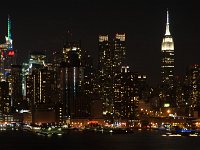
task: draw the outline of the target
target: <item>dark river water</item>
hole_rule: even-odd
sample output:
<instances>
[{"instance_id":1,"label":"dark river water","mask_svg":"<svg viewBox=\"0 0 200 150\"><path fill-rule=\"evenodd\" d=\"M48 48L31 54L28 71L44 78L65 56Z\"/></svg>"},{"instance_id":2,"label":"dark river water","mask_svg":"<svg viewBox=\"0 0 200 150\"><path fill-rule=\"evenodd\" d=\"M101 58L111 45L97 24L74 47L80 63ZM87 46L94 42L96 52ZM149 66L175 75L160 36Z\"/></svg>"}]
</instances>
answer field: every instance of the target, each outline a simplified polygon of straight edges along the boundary
<instances>
[{"instance_id":1,"label":"dark river water","mask_svg":"<svg viewBox=\"0 0 200 150\"><path fill-rule=\"evenodd\" d=\"M60 136L50 136L52 137L45 136L41 136L31 133L19 131L4 131L0 133L0 150L41 150L49 150L53 149L58 150L196 150L194 149L200 150L200 137L194 137L184 136L176 137L162 136L162 134L157 132L141 131L143 132L136 132L132 134L106 134L84 133L73 133L67 134Z\"/></svg>"}]
</instances>

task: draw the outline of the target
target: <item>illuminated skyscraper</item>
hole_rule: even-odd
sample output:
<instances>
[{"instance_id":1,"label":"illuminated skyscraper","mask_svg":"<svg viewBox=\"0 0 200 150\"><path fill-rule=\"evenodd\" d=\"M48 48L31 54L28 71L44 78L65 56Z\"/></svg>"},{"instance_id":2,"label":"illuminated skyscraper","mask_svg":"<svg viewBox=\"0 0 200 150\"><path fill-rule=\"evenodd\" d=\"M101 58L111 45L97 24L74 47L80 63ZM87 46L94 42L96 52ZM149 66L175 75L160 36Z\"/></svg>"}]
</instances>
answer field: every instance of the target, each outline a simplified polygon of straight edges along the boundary
<instances>
[{"instance_id":1,"label":"illuminated skyscraper","mask_svg":"<svg viewBox=\"0 0 200 150\"><path fill-rule=\"evenodd\" d=\"M99 84L100 100L102 101L103 105L103 113L104 115L113 113L114 105L113 101L114 97L114 78L119 72L120 74L121 66L123 65L125 57L125 34L116 34L114 39L110 41L108 38L108 35L100 35L99 38L99 60L98 64L99 76Z\"/></svg>"},{"instance_id":2,"label":"illuminated skyscraper","mask_svg":"<svg viewBox=\"0 0 200 150\"><path fill-rule=\"evenodd\" d=\"M27 94L26 87L26 83L27 75L30 75L34 69L34 66L39 65L37 66L42 66L42 67L46 66L45 62L46 58L46 55L42 52L35 51L31 53L30 54L30 58L28 63L23 63L22 68L22 93L25 98L26 96L26 92Z\"/></svg>"},{"instance_id":3,"label":"illuminated skyscraper","mask_svg":"<svg viewBox=\"0 0 200 150\"><path fill-rule=\"evenodd\" d=\"M196 115L195 117L197 117L200 116L200 65L196 64L189 66L186 73L186 79L187 83L186 84L187 88L188 100L189 112L189 116L193 116ZM197 112L199 113L198 116L197 116ZM183 93L186 94L186 93L187 92Z\"/></svg>"},{"instance_id":4,"label":"illuminated skyscraper","mask_svg":"<svg viewBox=\"0 0 200 150\"><path fill-rule=\"evenodd\" d=\"M5 38L6 42L4 44L0 44L0 54L1 52L0 57L0 79L3 80L7 80L7 77L10 73L11 69L11 65L15 63L15 58L14 60L15 53L13 49L13 43L11 31L11 21L10 16L8 16L8 20L7 25L8 26L7 31L8 29L7 36Z\"/></svg>"},{"instance_id":5,"label":"illuminated skyscraper","mask_svg":"<svg viewBox=\"0 0 200 150\"><path fill-rule=\"evenodd\" d=\"M62 94L64 115L67 117L74 118L80 117L82 109L81 108L81 104L80 89L81 85L80 74L80 62L78 53L79 52L74 49L72 49L68 52L67 61L68 62L62 62L61 67L61 86Z\"/></svg>"},{"instance_id":6,"label":"illuminated skyscraper","mask_svg":"<svg viewBox=\"0 0 200 150\"><path fill-rule=\"evenodd\" d=\"M60 89L60 103L62 104L63 116L63 120L64 122L70 118L70 119L79 118L84 118L89 116L89 109L91 97L93 93L94 75L92 71L93 69L91 55L87 55L89 54L84 50L82 50L81 45L81 41L71 41L70 36L71 38L71 33L67 31L67 35L63 50L62 51L62 61L60 64L60 78L58 82L58 89Z\"/></svg>"},{"instance_id":7,"label":"illuminated skyscraper","mask_svg":"<svg viewBox=\"0 0 200 150\"><path fill-rule=\"evenodd\" d=\"M137 118L138 117L138 113L139 95L139 81L141 80L141 76L134 72L130 72L129 70L129 66L122 66L121 71L120 73L115 76L114 83L114 112L116 116L118 119L127 120L133 120Z\"/></svg>"},{"instance_id":8,"label":"illuminated skyscraper","mask_svg":"<svg viewBox=\"0 0 200 150\"><path fill-rule=\"evenodd\" d=\"M169 26L169 14L167 10L167 12L166 30L162 43L161 50L161 85L162 91L160 97L162 102L167 103L171 103L174 101L172 92L173 94L174 70L174 44L173 39L170 33Z\"/></svg>"},{"instance_id":9,"label":"illuminated skyscraper","mask_svg":"<svg viewBox=\"0 0 200 150\"><path fill-rule=\"evenodd\" d=\"M13 43L11 31L11 20L9 15L8 18L8 32L6 38L5 36L6 40L7 49L8 50L4 51L5 62L4 60L4 65L5 73L4 71L5 78L7 78L11 71L11 64L12 66L15 62L15 53L13 49Z\"/></svg>"},{"instance_id":10,"label":"illuminated skyscraper","mask_svg":"<svg viewBox=\"0 0 200 150\"><path fill-rule=\"evenodd\" d=\"M118 32L115 36L114 41L113 39L113 44L114 48L113 49L113 53L112 68L113 74L115 74L115 73L120 71L123 64L125 60L126 53L125 40L125 34L118 34Z\"/></svg>"},{"instance_id":11,"label":"illuminated skyscraper","mask_svg":"<svg viewBox=\"0 0 200 150\"><path fill-rule=\"evenodd\" d=\"M112 53L110 43L108 40L108 35L100 35L99 38L99 60L98 64L99 74L99 86L100 98L103 104L103 112L104 116L106 113L112 113L113 105L112 98L113 100L112 91L112 76L111 78L112 70Z\"/></svg>"},{"instance_id":12,"label":"illuminated skyscraper","mask_svg":"<svg viewBox=\"0 0 200 150\"><path fill-rule=\"evenodd\" d=\"M173 86L174 72L174 44L173 39L170 33L169 26L169 15L167 10L167 17L166 30L165 35L162 42L161 51L162 58L161 65L161 80L162 84L169 85L169 86Z\"/></svg>"},{"instance_id":13,"label":"illuminated skyscraper","mask_svg":"<svg viewBox=\"0 0 200 150\"><path fill-rule=\"evenodd\" d=\"M95 69L93 64L93 60L92 57L88 51L84 51L83 55L82 56L82 68L81 73L83 78L81 84L82 93L84 98L84 107L87 108L88 111L85 111L89 114L90 113L90 109L91 103L92 101L98 99L98 95L95 92Z\"/></svg>"},{"instance_id":14,"label":"illuminated skyscraper","mask_svg":"<svg viewBox=\"0 0 200 150\"><path fill-rule=\"evenodd\" d=\"M38 118L40 121L40 115L42 116L43 113L53 113L52 116L54 119L53 115L55 110L54 109L56 99L55 98L55 92L54 92L56 88L55 85L55 73L53 69L51 64L46 64L45 60L46 56L44 53L38 52L32 52L30 56L29 63L28 65L24 64L23 67L22 71L23 75L22 76L23 80L22 81L23 93L26 98L26 104L27 108L31 110L32 116L32 122L34 123L38 122ZM45 121L44 117L42 120L41 118L41 122Z\"/></svg>"}]
</instances>

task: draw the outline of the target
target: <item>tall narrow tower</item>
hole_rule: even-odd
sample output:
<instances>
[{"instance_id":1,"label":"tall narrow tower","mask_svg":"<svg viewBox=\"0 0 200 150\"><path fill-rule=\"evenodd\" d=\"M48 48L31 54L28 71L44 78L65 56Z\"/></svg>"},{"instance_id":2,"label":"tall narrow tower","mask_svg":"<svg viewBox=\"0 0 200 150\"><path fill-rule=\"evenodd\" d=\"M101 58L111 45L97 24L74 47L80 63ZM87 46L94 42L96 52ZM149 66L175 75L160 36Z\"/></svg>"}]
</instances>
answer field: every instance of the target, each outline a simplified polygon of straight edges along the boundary
<instances>
[{"instance_id":1,"label":"tall narrow tower","mask_svg":"<svg viewBox=\"0 0 200 150\"><path fill-rule=\"evenodd\" d=\"M175 104L174 91L173 93L174 81L174 44L173 39L170 33L169 24L169 14L167 9L167 15L166 28L165 35L164 35L161 47L161 95L160 99L161 97L162 106L166 104L167 103L171 106L173 106Z\"/></svg>"},{"instance_id":2,"label":"tall narrow tower","mask_svg":"<svg viewBox=\"0 0 200 150\"><path fill-rule=\"evenodd\" d=\"M102 102L103 106L103 115L112 114L113 114L115 108L114 107L114 79L116 75L120 73L121 68L124 63L125 59L126 49L125 32L121 34L116 34L113 40L109 40L108 35L100 35L99 38L99 59L98 63L99 75L98 77L99 81L99 90L100 98Z\"/></svg>"},{"instance_id":3,"label":"tall narrow tower","mask_svg":"<svg viewBox=\"0 0 200 150\"><path fill-rule=\"evenodd\" d=\"M15 53L13 49L13 43L11 33L11 20L9 15L8 14L7 30L8 32L6 38L5 36L6 42L5 44L6 46L7 47L5 52L4 53L4 59L5 57L4 64L4 75L6 80L7 80L9 73L10 75L11 69L11 65L15 64Z\"/></svg>"},{"instance_id":4,"label":"tall narrow tower","mask_svg":"<svg viewBox=\"0 0 200 150\"><path fill-rule=\"evenodd\" d=\"M8 30L7 36L5 36L5 38L6 42L2 44L0 44L0 81L8 80L7 79L7 77L10 73L11 69L11 65L14 64L15 59L14 58L15 53L14 53L12 40L11 31L11 22L10 17L8 14L7 27L8 27L7 32Z\"/></svg>"},{"instance_id":5,"label":"tall narrow tower","mask_svg":"<svg viewBox=\"0 0 200 150\"><path fill-rule=\"evenodd\" d=\"M167 14L166 31L162 42L161 51L161 58L162 56L161 65L161 80L162 84L167 85L171 87L171 86L173 87L174 70L174 44L173 39L170 33L169 26L169 14L167 9Z\"/></svg>"}]
</instances>

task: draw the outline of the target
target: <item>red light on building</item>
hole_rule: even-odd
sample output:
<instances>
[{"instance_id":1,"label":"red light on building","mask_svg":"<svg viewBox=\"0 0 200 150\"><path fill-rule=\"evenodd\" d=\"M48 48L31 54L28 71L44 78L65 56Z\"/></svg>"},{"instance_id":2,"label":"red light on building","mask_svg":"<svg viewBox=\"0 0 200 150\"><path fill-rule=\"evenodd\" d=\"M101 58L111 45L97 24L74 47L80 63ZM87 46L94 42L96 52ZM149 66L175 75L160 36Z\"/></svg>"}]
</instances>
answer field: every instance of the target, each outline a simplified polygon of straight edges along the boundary
<instances>
[{"instance_id":1,"label":"red light on building","mask_svg":"<svg viewBox=\"0 0 200 150\"><path fill-rule=\"evenodd\" d=\"M13 50L8 52L8 56L12 56L10 57L14 56L14 51Z\"/></svg>"},{"instance_id":2,"label":"red light on building","mask_svg":"<svg viewBox=\"0 0 200 150\"><path fill-rule=\"evenodd\" d=\"M88 121L88 124L98 124L98 121Z\"/></svg>"}]
</instances>

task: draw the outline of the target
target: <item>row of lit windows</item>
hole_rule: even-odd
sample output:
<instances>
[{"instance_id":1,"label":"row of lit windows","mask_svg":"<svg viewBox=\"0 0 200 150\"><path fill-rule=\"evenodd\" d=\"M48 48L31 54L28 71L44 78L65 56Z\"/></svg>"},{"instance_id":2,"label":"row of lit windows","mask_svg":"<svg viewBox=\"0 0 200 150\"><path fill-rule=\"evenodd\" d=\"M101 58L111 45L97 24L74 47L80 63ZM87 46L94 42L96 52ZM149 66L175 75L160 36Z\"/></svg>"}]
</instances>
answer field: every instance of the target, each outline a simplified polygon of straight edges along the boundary
<instances>
[{"instance_id":1,"label":"row of lit windows","mask_svg":"<svg viewBox=\"0 0 200 150\"><path fill-rule=\"evenodd\" d=\"M173 68L175 66L160 66L163 68Z\"/></svg>"}]
</instances>

